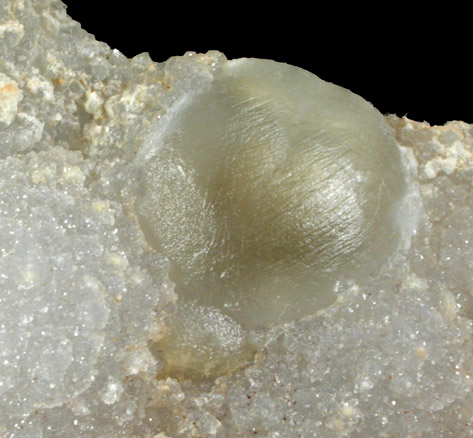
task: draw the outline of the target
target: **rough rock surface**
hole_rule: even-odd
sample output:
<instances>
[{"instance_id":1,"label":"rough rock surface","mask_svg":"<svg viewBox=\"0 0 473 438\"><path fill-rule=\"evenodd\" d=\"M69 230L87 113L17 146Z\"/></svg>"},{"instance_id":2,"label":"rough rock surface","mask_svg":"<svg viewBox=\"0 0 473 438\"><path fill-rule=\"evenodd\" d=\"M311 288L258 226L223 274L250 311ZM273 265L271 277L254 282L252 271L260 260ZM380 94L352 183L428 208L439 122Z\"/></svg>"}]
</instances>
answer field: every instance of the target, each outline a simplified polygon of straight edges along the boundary
<instances>
[{"instance_id":1,"label":"rough rock surface","mask_svg":"<svg viewBox=\"0 0 473 438\"><path fill-rule=\"evenodd\" d=\"M418 163L417 176L424 214L409 251L364 287L341 284L337 304L303 320L250 335L259 348L253 363L233 375L197 382L166 377L155 342L166 335L166 312L177 299L167 278L167 259L148 249L133 213L133 194L136 171L131 163L150 129L180 98L206 84L225 57L220 53L190 54L156 65L145 53L130 60L92 37L66 15L64 4L54 0L0 0L0 437L18 437L272 437L470 437L473 433L472 350L473 286L473 127L459 121L436 127L388 115L401 144L411 149Z\"/></svg>"}]
</instances>

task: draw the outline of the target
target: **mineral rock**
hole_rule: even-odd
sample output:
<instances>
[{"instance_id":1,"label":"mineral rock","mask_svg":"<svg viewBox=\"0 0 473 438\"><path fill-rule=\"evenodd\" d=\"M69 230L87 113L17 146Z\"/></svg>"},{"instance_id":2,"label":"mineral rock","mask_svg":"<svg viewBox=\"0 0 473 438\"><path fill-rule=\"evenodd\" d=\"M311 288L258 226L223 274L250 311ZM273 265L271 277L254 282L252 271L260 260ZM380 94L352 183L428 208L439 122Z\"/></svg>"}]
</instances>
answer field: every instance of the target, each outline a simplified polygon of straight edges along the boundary
<instances>
[{"instance_id":1,"label":"mineral rock","mask_svg":"<svg viewBox=\"0 0 473 438\"><path fill-rule=\"evenodd\" d=\"M157 65L145 53L130 60L92 37L67 15L60 1L0 0L0 437L241 437L258 436L273 437L471 437L473 428L472 374L473 370L472 320L473 316L473 191L473 127L459 121L436 127L388 115L398 143L410 152L412 174L420 198L413 199L422 211L409 248L399 250L381 271L361 282L339 280L334 304L311 315L269 328L245 329L215 308L209 311L185 308L173 282L169 254L151 247L143 234L135 209L140 179L137 159L146 149L150 135L190 95L209 86L227 61L221 53L188 54ZM189 379L172 368L181 353L173 338L192 349L192 339L202 347L189 363L211 370L203 379ZM183 339L174 329L187 323L196 333ZM205 365L205 351L209 351L216 360ZM234 358L244 357L243 366L234 366Z\"/></svg>"}]
</instances>

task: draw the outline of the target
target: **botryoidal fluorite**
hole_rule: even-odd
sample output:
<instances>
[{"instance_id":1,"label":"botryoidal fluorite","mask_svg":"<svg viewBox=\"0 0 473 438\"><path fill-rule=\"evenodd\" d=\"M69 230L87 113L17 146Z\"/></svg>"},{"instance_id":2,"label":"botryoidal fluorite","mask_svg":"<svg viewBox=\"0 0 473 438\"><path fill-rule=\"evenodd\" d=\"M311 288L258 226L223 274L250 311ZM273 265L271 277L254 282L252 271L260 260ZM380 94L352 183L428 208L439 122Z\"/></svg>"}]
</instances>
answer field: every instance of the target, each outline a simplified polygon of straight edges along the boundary
<instances>
[{"instance_id":1,"label":"botryoidal fluorite","mask_svg":"<svg viewBox=\"0 0 473 438\"><path fill-rule=\"evenodd\" d=\"M178 295L202 305L216 306L246 328L266 327L291 321L298 317L313 313L335 301L334 284L343 277L359 281L370 274L376 274L392 252L400 248L407 222L401 216L414 218L405 201L407 190L406 172L392 129L377 110L358 96L345 89L326 82L299 68L268 60L241 59L228 62L216 71L212 83L181 102L179 108L159 123L136 160L144 165L136 208L140 223L151 245L169 256L172 264L171 279L176 283Z\"/></svg>"},{"instance_id":2,"label":"botryoidal fluorite","mask_svg":"<svg viewBox=\"0 0 473 438\"><path fill-rule=\"evenodd\" d=\"M145 53L130 60L91 37L66 15L63 3L0 0L0 437L129 437L162 438L263 436L268 437L471 437L473 413L472 385L473 243L473 128L461 121L436 127L391 116L384 118L362 99L294 67L257 60L227 61L221 53L188 54L157 65ZM328 93L351 104L326 100L321 114L310 94ZM328 102L341 117L335 127ZM286 304L294 313L274 313ZM289 284L299 298L285 296ZM195 249L209 250L205 259ZM306 84L299 91L289 84Z\"/></svg>"},{"instance_id":3,"label":"botryoidal fluorite","mask_svg":"<svg viewBox=\"0 0 473 438\"><path fill-rule=\"evenodd\" d=\"M158 343L166 366L163 374L189 378L219 376L251 363L255 349L244 335L238 342L227 343L239 331L238 322L244 330L275 326L312 314L336 301L336 282L351 281L363 285L365 278L379 273L381 267L389 265L389 257L404 248L415 227L417 214L411 199L415 189L409 177L408 161L395 141L394 132L378 111L360 97L297 67L262 59L240 59L227 62L216 69L211 84L187 95L152 129L135 161L141 175L135 206L140 225L151 247L169 257L171 263L170 278L175 284L175 291L183 302L167 320L168 334Z\"/></svg>"}]
</instances>

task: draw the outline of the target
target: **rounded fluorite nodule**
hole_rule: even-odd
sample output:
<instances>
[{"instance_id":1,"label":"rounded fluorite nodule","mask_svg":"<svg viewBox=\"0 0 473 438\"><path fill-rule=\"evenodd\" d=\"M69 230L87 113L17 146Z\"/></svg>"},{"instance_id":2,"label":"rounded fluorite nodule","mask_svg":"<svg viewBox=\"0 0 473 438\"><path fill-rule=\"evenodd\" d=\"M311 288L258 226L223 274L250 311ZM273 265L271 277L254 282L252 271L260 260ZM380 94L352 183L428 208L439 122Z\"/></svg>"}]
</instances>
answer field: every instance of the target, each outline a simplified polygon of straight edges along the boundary
<instances>
[{"instance_id":1,"label":"rounded fluorite nodule","mask_svg":"<svg viewBox=\"0 0 473 438\"><path fill-rule=\"evenodd\" d=\"M284 323L330 305L335 299L333 288L337 278L352 278L358 281L378 271L380 267L400 245L403 232L399 214L407 189L406 170L392 132L382 116L372 105L348 90L326 82L300 68L268 60L240 59L227 62L217 71L210 87L191 96L159 126L152 152L144 164L140 190L135 204L140 224L150 245L168 255L172 264L171 278L175 281L179 296L200 305L216 307L246 328Z\"/></svg>"}]
</instances>

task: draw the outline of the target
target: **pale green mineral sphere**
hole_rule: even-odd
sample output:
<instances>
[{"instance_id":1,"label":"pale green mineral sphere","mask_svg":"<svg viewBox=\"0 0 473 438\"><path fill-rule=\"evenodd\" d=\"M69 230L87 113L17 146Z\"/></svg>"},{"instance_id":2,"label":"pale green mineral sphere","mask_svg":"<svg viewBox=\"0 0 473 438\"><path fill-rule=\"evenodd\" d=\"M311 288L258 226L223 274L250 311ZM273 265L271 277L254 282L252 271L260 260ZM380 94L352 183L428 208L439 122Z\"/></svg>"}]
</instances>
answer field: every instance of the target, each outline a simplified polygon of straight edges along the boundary
<instances>
[{"instance_id":1,"label":"pale green mineral sphere","mask_svg":"<svg viewBox=\"0 0 473 438\"><path fill-rule=\"evenodd\" d=\"M404 166L392 132L381 114L370 104L348 90L326 82L300 68L268 60L241 59L227 62L216 73L211 85L192 96L163 122L151 155L144 167L136 208L140 224L150 245L168 256L172 263L171 277L176 283L179 296L202 305L216 307L247 328L284 323L327 306L335 300L334 285L337 280L351 278L359 282L378 271L380 267L399 246L402 232L399 219L399 211L407 186Z\"/></svg>"}]
</instances>

